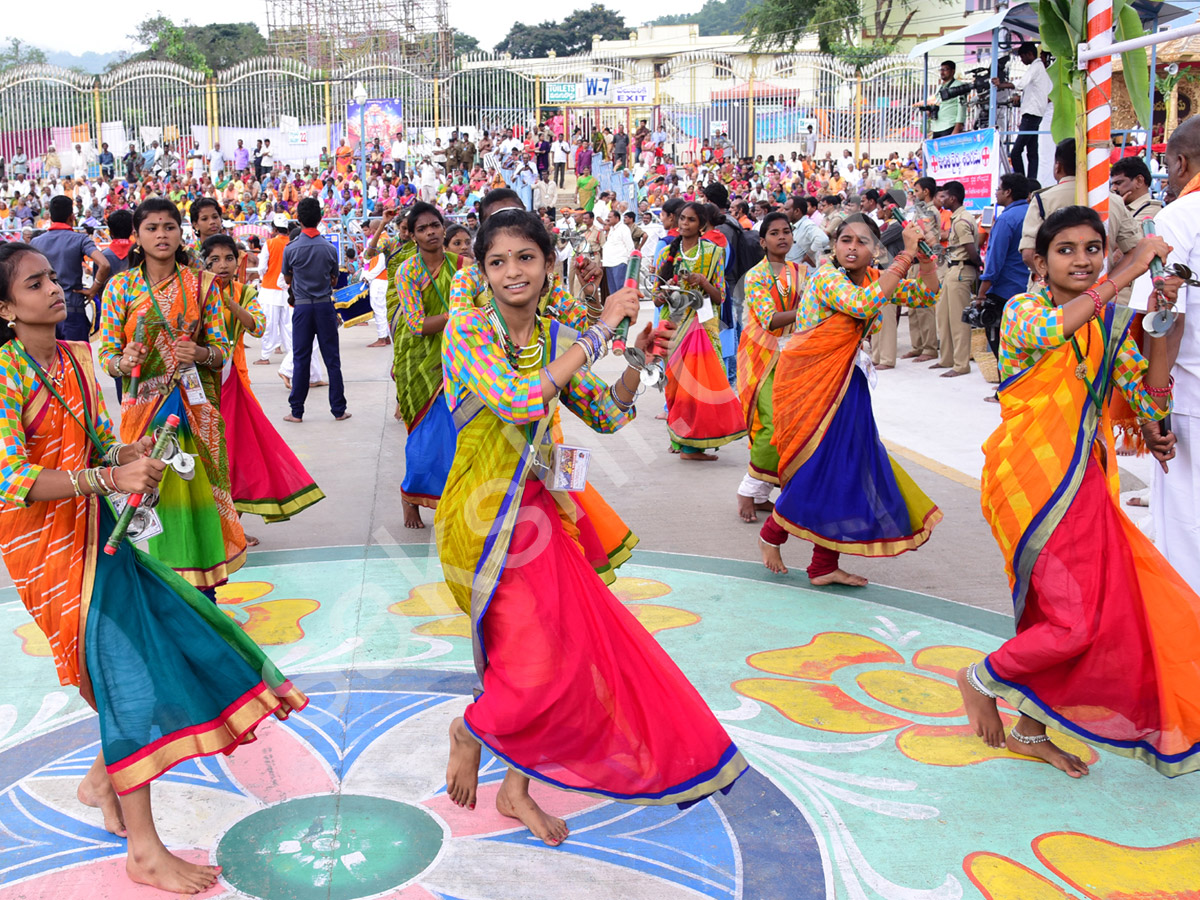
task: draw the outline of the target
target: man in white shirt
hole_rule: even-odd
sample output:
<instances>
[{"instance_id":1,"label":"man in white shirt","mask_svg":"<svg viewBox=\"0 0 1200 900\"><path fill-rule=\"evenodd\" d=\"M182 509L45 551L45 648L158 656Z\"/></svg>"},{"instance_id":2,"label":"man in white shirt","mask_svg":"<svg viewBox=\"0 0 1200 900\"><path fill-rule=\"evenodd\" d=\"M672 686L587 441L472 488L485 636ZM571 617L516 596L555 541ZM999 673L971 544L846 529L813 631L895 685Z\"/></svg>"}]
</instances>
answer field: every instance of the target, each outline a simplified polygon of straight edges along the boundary
<instances>
[{"instance_id":1,"label":"man in white shirt","mask_svg":"<svg viewBox=\"0 0 1200 900\"><path fill-rule=\"evenodd\" d=\"M210 176L215 184L221 178L224 167L224 155L220 148L220 142L215 142L212 148L207 155L209 166Z\"/></svg>"},{"instance_id":2,"label":"man in white shirt","mask_svg":"<svg viewBox=\"0 0 1200 900\"><path fill-rule=\"evenodd\" d=\"M558 188L564 187L566 165L570 151L570 146L560 135L551 145L551 155L553 166L553 179Z\"/></svg>"},{"instance_id":3,"label":"man in white shirt","mask_svg":"<svg viewBox=\"0 0 1200 900\"><path fill-rule=\"evenodd\" d=\"M390 339L386 308L386 298L388 286L387 257L385 253L380 252L368 261L369 268L365 266L362 275L362 280L368 282L370 302L377 331L377 338L375 342L366 346L375 347L390 345Z\"/></svg>"},{"instance_id":4,"label":"man in white shirt","mask_svg":"<svg viewBox=\"0 0 1200 900\"><path fill-rule=\"evenodd\" d=\"M75 179L86 179L88 175L88 165L89 155L82 145L78 143L73 147L72 171Z\"/></svg>"},{"instance_id":5,"label":"man in white shirt","mask_svg":"<svg viewBox=\"0 0 1200 900\"><path fill-rule=\"evenodd\" d=\"M499 148L502 155L506 156L514 151L519 151L523 148L523 144L515 135L515 131L510 131L507 138L501 143Z\"/></svg>"},{"instance_id":6,"label":"man in white shirt","mask_svg":"<svg viewBox=\"0 0 1200 900\"><path fill-rule=\"evenodd\" d=\"M391 145L390 152L390 157L393 163L394 171L403 176L407 174L406 169L408 153L408 146L402 132L397 132Z\"/></svg>"},{"instance_id":7,"label":"man in white shirt","mask_svg":"<svg viewBox=\"0 0 1200 900\"><path fill-rule=\"evenodd\" d=\"M609 201L610 195L608 192L601 192L593 207L593 212L597 220L602 223L607 223L612 209Z\"/></svg>"},{"instance_id":8,"label":"man in white shirt","mask_svg":"<svg viewBox=\"0 0 1200 900\"><path fill-rule=\"evenodd\" d=\"M1000 82L998 78L992 80L996 87L1019 90L1021 97L1019 111L1020 115L1019 136L1012 146L1010 156L1013 173L1037 179L1038 175L1038 148L1040 135L1033 133L1038 131L1048 106L1051 84L1035 43L1026 40L1018 49L1018 57L1027 69L1012 82ZM1022 159L1022 151L1026 154L1028 165L1027 169Z\"/></svg>"},{"instance_id":9,"label":"man in white shirt","mask_svg":"<svg viewBox=\"0 0 1200 900\"><path fill-rule=\"evenodd\" d=\"M1142 430L1148 446L1162 466L1154 466L1151 499L1156 546L1193 590L1200 590L1200 477L1200 289L1184 285L1179 291L1176 309L1180 316L1166 340L1169 352L1173 351L1173 408L1170 419L1170 433L1161 437L1158 423L1151 423ZM1200 218L1200 191L1184 192L1192 180L1200 175L1200 119L1194 118L1183 121L1167 142L1166 161L1170 190L1179 196L1153 219L1158 233L1173 248L1167 263L1180 263L1200 272L1200 233L1194 225ZM1135 283L1131 307L1140 307L1139 298L1149 297L1149 273ZM1196 311L1187 316L1189 307Z\"/></svg>"},{"instance_id":10,"label":"man in white shirt","mask_svg":"<svg viewBox=\"0 0 1200 900\"><path fill-rule=\"evenodd\" d=\"M620 214L615 210L611 210L606 221L607 229L601 253L601 261L604 268L608 293L611 294L623 287L628 263L632 252L635 249L631 231L624 223Z\"/></svg>"}]
</instances>

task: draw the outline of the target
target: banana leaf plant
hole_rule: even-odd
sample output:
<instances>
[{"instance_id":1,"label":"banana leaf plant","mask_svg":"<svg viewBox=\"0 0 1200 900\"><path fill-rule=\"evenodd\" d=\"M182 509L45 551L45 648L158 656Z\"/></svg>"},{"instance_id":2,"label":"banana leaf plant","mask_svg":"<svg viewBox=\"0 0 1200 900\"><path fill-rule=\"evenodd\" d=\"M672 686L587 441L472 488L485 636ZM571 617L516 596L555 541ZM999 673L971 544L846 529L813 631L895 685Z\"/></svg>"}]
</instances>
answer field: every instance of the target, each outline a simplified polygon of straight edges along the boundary
<instances>
[{"instance_id":1,"label":"banana leaf plant","mask_svg":"<svg viewBox=\"0 0 1200 900\"><path fill-rule=\"evenodd\" d=\"M1033 4L1037 11L1042 46L1056 58L1047 71L1051 86L1050 99L1053 104L1052 135L1056 142L1075 136L1077 155L1077 201L1086 205L1087 140L1086 135L1086 72L1078 67L1078 46L1087 40L1087 0L1040 0ZM1137 120L1150 134L1152 104L1149 95L1149 64L1146 49L1140 48L1121 53L1125 82ZM1127 0L1113 0L1114 41L1128 40L1145 34L1138 13Z\"/></svg>"}]
</instances>

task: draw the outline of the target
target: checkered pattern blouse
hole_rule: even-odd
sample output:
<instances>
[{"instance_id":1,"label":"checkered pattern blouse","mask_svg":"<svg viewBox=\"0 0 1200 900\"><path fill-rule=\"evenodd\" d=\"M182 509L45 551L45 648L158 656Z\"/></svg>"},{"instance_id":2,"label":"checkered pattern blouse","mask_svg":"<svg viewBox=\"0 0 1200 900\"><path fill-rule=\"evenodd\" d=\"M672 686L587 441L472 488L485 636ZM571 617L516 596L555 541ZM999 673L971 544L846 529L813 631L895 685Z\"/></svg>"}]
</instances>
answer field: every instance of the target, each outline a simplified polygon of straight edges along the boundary
<instances>
[{"instance_id":1,"label":"checkered pattern blouse","mask_svg":"<svg viewBox=\"0 0 1200 900\"><path fill-rule=\"evenodd\" d=\"M856 286L841 269L827 262L810 279L799 304L797 318L797 330L812 328L835 312L840 312L861 320L873 320L869 333L874 334L880 327L879 311L889 302L916 308L933 306L937 299L937 291L928 289L920 279L903 279L890 298L884 296L878 286L878 273L869 270L867 284L863 287Z\"/></svg>"},{"instance_id":2,"label":"checkered pattern blouse","mask_svg":"<svg viewBox=\"0 0 1200 900\"><path fill-rule=\"evenodd\" d=\"M1011 299L1006 306L1001 329L999 364L1001 378L1006 380L1029 369L1047 352L1070 341L1063 328L1063 310L1054 305L1047 290L1042 288L1037 291L1019 294ZM1142 380L1149 364L1141 354L1134 340L1127 335L1117 355L1113 375L1114 382L1127 397L1131 406L1140 417L1151 419L1162 418L1162 412L1145 390ZM1080 338L1081 350L1086 352L1086 345Z\"/></svg>"}]
</instances>

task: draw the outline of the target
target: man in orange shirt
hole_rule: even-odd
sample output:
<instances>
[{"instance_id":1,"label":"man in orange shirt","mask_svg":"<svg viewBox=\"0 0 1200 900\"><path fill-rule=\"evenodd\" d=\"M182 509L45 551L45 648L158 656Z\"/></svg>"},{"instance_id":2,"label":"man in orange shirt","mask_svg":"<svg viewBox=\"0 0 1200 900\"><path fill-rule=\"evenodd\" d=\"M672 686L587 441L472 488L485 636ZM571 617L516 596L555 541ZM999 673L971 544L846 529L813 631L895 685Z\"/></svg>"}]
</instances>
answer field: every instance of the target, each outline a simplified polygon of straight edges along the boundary
<instances>
[{"instance_id":1,"label":"man in orange shirt","mask_svg":"<svg viewBox=\"0 0 1200 900\"><path fill-rule=\"evenodd\" d=\"M353 149L347 145L345 138L342 138L335 152L335 161L336 169L338 174L344 176L348 174L353 158Z\"/></svg>"}]
</instances>

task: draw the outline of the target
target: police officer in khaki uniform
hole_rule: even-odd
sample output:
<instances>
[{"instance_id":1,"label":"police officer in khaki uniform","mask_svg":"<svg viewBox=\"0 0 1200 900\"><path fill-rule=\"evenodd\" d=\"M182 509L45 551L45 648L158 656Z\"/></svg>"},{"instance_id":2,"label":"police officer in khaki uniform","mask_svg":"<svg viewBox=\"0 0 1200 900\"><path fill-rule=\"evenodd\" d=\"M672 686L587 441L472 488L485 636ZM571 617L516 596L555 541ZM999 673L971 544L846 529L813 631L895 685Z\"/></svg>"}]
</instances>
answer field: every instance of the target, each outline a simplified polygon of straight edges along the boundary
<instances>
[{"instance_id":1,"label":"police officer in khaki uniform","mask_svg":"<svg viewBox=\"0 0 1200 900\"><path fill-rule=\"evenodd\" d=\"M1059 143L1056 148L1054 166L1055 185L1032 194L1025 218L1019 247L1022 257L1033 273L1033 253L1037 231L1046 217L1057 209L1076 204L1076 145L1073 137ZM1130 252L1142 237L1141 227L1134 220L1121 197L1110 191L1108 219L1110 267L1116 263L1122 254ZM1118 296L1118 303L1127 304L1131 289L1127 289Z\"/></svg>"},{"instance_id":2,"label":"police officer in khaki uniform","mask_svg":"<svg viewBox=\"0 0 1200 900\"><path fill-rule=\"evenodd\" d=\"M1110 185L1112 192L1123 198L1126 207L1136 224L1140 227L1142 220L1148 218L1153 219L1164 207L1163 203L1152 196L1150 190L1153 178L1144 159L1140 157L1124 157L1113 164L1110 170Z\"/></svg>"},{"instance_id":3,"label":"police officer in khaki uniform","mask_svg":"<svg viewBox=\"0 0 1200 900\"><path fill-rule=\"evenodd\" d=\"M941 377L954 377L969 374L971 354L971 326L962 321L963 313L973 300L975 284L980 267L980 256L977 242L978 231L974 216L964 208L965 188L961 182L951 180L940 187L941 205L951 213L947 245L946 273L936 307L937 328L940 341L940 360L929 368L950 368Z\"/></svg>"},{"instance_id":4,"label":"police officer in khaki uniform","mask_svg":"<svg viewBox=\"0 0 1200 900\"><path fill-rule=\"evenodd\" d=\"M933 178L923 177L916 181L913 187L913 216L927 225L928 239L936 243L938 251L938 269L939 283L944 283L947 272L944 261L944 247L940 240L940 210L936 207L937 185ZM916 363L930 362L938 357L936 317L934 309L925 307L908 309L909 332L912 349L903 355L901 359L912 359Z\"/></svg>"}]
</instances>

